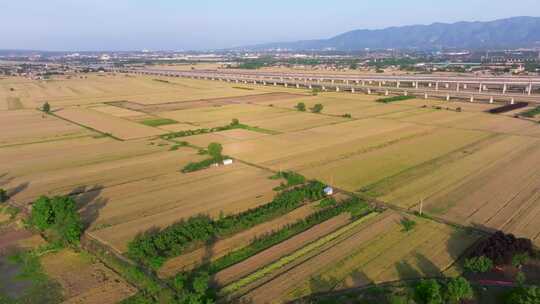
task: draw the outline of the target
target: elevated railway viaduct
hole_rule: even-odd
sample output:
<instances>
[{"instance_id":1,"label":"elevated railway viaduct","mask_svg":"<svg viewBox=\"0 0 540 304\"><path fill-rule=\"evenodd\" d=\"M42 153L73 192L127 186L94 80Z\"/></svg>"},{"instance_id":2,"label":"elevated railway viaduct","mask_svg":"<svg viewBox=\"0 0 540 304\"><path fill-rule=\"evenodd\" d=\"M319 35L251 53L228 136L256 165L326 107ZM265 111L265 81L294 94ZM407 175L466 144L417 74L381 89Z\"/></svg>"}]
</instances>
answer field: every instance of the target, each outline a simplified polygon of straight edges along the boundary
<instances>
[{"instance_id":1,"label":"elevated railway viaduct","mask_svg":"<svg viewBox=\"0 0 540 304\"><path fill-rule=\"evenodd\" d=\"M193 71L176 71L157 69L112 69L111 72L172 77L179 77L249 84L278 86L309 89L318 89L322 91L330 91L386 95L409 95L421 98L440 98L446 100L458 99L473 102L501 102L505 103L526 102L540 104L540 77L485 77L415 76L347 75L287 73L202 70Z\"/></svg>"}]
</instances>

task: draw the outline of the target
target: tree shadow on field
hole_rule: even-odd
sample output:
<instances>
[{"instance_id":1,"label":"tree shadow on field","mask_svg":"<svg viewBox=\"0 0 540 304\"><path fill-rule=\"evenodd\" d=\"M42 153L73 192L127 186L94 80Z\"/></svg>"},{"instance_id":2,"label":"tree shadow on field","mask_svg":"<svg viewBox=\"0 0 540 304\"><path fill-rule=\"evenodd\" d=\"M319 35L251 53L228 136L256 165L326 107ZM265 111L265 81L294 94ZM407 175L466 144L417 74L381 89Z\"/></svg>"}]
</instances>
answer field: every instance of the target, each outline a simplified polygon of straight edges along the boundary
<instances>
[{"instance_id":1,"label":"tree shadow on field","mask_svg":"<svg viewBox=\"0 0 540 304\"><path fill-rule=\"evenodd\" d=\"M77 204L77 209L81 216L81 219L83 223L83 229L86 230L98 219L100 211L107 203L108 199L100 197L102 191L104 187L100 185L96 185L92 186L80 186L72 190L68 195L74 198Z\"/></svg>"},{"instance_id":2,"label":"tree shadow on field","mask_svg":"<svg viewBox=\"0 0 540 304\"><path fill-rule=\"evenodd\" d=\"M465 258L469 256L472 250L480 240L484 238L488 235L493 233L497 231L496 229L490 228L480 224L472 223L469 225L472 229L464 230L454 230L451 235L447 242L446 247L447 250L454 263L460 268ZM464 247L463 243L465 242L467 238L471 239L469 247ZM485 231L485 234L483 234L475 230Z\"/></svg>"},{"instance_id":3,"label":"tree shadow on field","mask_svg":"<svg viewBox=\"0 0 540 304\"><path fill-rule=\"evenodd\" d=\"M423 254L417 253L415 256L416 259L421 272L427 277L431 277L440 276L441 272L440 268L425 256Z\"/></svg>"},{"instance_id":4,"label":"tree shadow on field","mask_svg":"<svg viewBox=\"0 0 540 304\"><path fill-rule=\"evenodd\" d=\"M9 198L11 198L16 195L27 189L30 184L29 182L25 182L17 185L13 187L7 188L5 189L7 193L6 193ZM8 185L15 180L15 177L9 176L9 172L4 173L0 174L0 188L3 188Z\"/></svg>"},{"instance_id":5,"label":"tree shadow on field","mask_svg":"<svg viewBox=\"0 0 540 304\"><path fill-rule=\"evenodd\" d=\"M355 270L350 274L351 282L353 285L353 287L361 287L371 285L375 283L363 272L359 270Z\"/></svg>"},{"instance_id":6,"label":"tree shadow on field","mask_svg":"<svg viewBox=\"0 0 540 304\"><path fill-rule=\"evenodd\" d=\"M395 267L398 273L399 279L400 280L405 281L422 277L422 274L416 269L407 262L405 261L402 261L395 263Z\"/></svg>"}]
</instances>

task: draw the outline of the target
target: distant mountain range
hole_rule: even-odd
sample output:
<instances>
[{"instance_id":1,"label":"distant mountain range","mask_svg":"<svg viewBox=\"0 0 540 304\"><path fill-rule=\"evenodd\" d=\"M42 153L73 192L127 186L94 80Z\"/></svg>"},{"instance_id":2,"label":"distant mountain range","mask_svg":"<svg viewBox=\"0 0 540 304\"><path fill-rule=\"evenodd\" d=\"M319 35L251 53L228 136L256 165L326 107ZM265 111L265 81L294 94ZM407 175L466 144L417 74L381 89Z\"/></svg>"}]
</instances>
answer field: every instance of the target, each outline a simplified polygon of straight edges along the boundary
<instances>
[{"instance_id":1,"label":"distant mountain range","mask_svg":"<svg viewBox=\"0 0 540 304\"><path fill-rule=\"evenodd\" d=\"M540 47L540 17L514 17L510 18L486 22L459 22L451 24L441 23L436 23L429 25L417 25L387 28L376 30L355 30L327 39L263 44L239 48L253 50L286 49L296 51L321 50L353 51L367 49L446 49L501 49L525 47Z\"/></svg>"}]
</instances>

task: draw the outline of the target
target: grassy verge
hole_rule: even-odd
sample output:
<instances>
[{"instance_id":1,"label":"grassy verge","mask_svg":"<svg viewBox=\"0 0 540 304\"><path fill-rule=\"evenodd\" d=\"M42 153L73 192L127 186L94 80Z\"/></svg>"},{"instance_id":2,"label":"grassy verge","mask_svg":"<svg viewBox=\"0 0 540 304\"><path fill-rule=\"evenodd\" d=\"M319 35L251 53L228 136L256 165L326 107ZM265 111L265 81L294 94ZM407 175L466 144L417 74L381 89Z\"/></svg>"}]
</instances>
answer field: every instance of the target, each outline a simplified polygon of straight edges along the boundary
<instances>
[{"instance_id":1,"label":"grassy verge","mask_svg":"<svg viewBox=\"0 0 540 304\"><path fill-rule=\"evenodd\" d=\"M178 123L177 121L170 119L162 118L159 118L155 119L150 119L142 121L141 123L147 126L156 127L166 125L174 124Z\"/></svg>"},{"instance_id":2,"label":"grassy verge","mask_svg":"<svg viewBox=\"0 0 540 304\"><path fill-rule=\"evenodd\" d=\"M413 99L417 98L414 96L407 96L403 95L401 96L396 96L392 97L382 98L375 100L378 102L385 103L389 103L401 101Z\"/></svg>"},{"instance_id":3,"label":"grassy verge","mask_svg":"<svg viewBox=\"0 0 540 304\"><path fill-rule=\"evenodd\" d=\"M255 272L223 288L221 292L225 294L230 294L249 284L254 282L275 271L298 259L332 241L361 224L379 214L373 211L348 225L314 242L291 254L282 258L275 262L270 264Z\"/></svg>"}]
</instances>

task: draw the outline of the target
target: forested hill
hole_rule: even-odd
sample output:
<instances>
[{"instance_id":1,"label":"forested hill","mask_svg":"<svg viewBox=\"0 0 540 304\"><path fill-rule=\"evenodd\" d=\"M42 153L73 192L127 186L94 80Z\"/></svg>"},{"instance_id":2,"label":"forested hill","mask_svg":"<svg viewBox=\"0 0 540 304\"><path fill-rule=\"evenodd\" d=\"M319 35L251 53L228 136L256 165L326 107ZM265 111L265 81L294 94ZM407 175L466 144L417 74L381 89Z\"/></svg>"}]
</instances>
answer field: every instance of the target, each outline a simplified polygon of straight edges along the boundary
<instances>
[{"instance_id":1,"label":"forested hill","mask_svg":"<svg viewBox=\"0 0 540 304\"><path fill-rule=\"evenodd\" d=\"M390 48L401 49L426 49L449 48L484 49L498 49L524 47L540 47L540 17L515 17L487 22L461 22L449 24L445 23L436 23L429 25L417 25L387 28L376 30L355 30L327 39L263 44L245 47L241 49L262 50L274 49L307 50L320 50L329 49L341 51L361 50L366 48L375 49L386 49Z\"/></svg>"}]
</instances>

